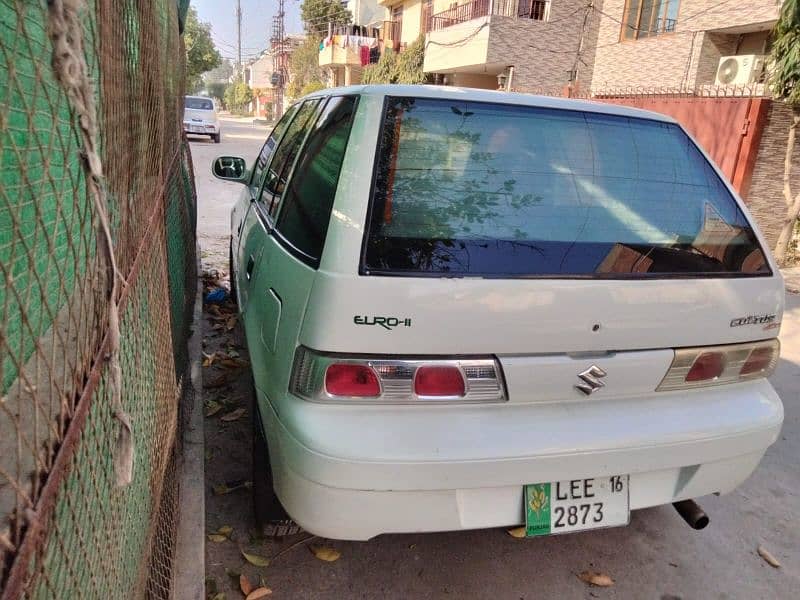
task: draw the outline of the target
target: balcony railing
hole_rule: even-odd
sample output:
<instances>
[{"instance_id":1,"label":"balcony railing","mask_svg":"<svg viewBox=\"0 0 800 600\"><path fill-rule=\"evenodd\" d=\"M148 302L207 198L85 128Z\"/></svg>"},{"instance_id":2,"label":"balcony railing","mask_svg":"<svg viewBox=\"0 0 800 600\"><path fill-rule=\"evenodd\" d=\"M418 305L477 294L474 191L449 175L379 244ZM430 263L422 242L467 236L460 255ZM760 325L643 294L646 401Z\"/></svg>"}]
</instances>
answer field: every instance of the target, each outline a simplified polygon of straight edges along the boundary
<instances>
[{"instance_id":1,"label":"balcony railing","mask_svg":"<svg viewBox=\"0 0 800 600\"><path fill-rule=\"evenodd\" d=\"M484 16L495 15L544 21L548 19L549 13L549 0L473 0L433 15L431 19L431 30L439 30Z\"/></svg>"}]
</instances>

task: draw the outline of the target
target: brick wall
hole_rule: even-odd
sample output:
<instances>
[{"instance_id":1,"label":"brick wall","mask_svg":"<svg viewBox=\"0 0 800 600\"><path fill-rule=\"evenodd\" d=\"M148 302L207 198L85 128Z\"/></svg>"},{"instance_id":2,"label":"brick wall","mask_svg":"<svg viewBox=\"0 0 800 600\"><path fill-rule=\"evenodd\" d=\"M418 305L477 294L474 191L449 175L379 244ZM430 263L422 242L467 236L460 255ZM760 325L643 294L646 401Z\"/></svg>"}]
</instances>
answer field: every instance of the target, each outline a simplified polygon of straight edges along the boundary
<instances>
[{"instance_id":1,"label":"brick wall","mask_svg":"<svg viewBox=\"0 0 800 600\"><path fill-rule=\"evenodd\" d=\"M785 104L780 102L772 102L760 143L747 200L748 207L768 241L770 249L774 249L786 210L782 192L785 151L789 125L791 121L791 108ZM792 187L794 194L800 193L800 143L794 149Z\"/></svg>"},{"instance_id":2,"label":"brick wall","mask_svg":"<svg viewBox=\"0 0 800 600\"><path fill-rule=\"evenodd\" d=\"M545 88L558 88L568 83L568 71L573 69L582 28L586 4L585 0L554 0L551 4L549 21L545 22L526 19L518 19L493 15L491 19L487 63L499 63L514 67L513 90L521 92L530 92ZM592 74L591 50L594 40L589 41L590 31L584 45L588 48L583 58L588 65L579 64L579 77L588 87Z\"/></svg>"},{"instance_id":3,"label":"brick wall","mask_svg":"<svg viewBox=\"0 0 800 600\"><path fill-rule=\"evenodd\" d=\"M594 69L591 87L595 89L637 86L652 87L693 87L698 84L713 83L719 57L735 51L736 35L707 32L713 30L761 24L766 29L777 18L780 2L776 0L752 0L722 3L718 0L681 0L675 31L648 38L623 42L619 42L625 4L625 0L597 0L599 20Z\"/></svg>"}]
</instances>

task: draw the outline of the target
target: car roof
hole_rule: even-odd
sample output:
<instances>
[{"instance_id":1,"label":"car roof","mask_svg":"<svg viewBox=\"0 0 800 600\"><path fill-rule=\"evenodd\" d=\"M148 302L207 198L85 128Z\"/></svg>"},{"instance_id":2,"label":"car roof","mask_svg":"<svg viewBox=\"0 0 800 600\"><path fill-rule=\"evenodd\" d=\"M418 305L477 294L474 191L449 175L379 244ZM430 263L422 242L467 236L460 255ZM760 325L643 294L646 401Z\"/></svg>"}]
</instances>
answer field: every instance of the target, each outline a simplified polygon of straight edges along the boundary
<instances>
[{"instance_id":1,"label":"car roof","mask_svg":"<svg viewBox=\"0 0 800 600\"><path fill-rule=\"evenodd\" d=\"M379 85L359 85L335 88L328 88L308 95L307 98L332 95L353 94L376 96L409 96L423 98L468 100L473 101L590 112L596 113L647 119L675 123L675 119L663 114L609 103L530 94L448 86L383 84Z\"/></svg>"},{"instance_id":2,"label":"car roof","mask_svg":"<svg viewBox=\"0 0 800 600\"><path fill-rule=\"evenodd\" d=\"M208 100L212 100L212 98L208 96L189 95L185 95L185 98L201 99Z\"/></svg>"}]
</instances>

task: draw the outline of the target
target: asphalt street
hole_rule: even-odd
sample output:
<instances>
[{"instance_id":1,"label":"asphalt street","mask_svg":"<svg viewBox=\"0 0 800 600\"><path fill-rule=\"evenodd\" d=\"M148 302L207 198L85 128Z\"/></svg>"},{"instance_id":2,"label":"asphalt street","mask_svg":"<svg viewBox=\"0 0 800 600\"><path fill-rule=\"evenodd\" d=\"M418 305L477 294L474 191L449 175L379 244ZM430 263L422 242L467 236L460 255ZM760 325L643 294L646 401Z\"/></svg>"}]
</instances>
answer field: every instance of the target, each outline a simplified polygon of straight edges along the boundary
<instances>
[{"instance_id":1,"label":"asphalt street","mask_svg":"<svg viewBox=\"0 0 800 600\"><path fill-rule=\"evenodd\" d=\"M252 580L262 579L273 590L272 598L335 599L359 598L438 599L642 598L658 600L800 598L800 308L800 296L789 294L781 332L782 358L772 381L784 401L786 413L783 431L753 476L731 495L697 499L710 516L711 524L701 532L690 529L670 506L633 512L628 527L534 539L515 539L501 529L431 534L386 535L367 542L324 542L342 553L336 562L320 562L302 543L292 547L302 536L278 543L253 539L251 502L247 488L219 497L207 494L206 530L228 525L235 529L231 539L220 543L206 542L206 573L229 598L241 597L229 573L246 572ZM241 155L252 163L268 130L243 121L225 120L221 145L194 138L191 144L199 199L199 235L205 267L227 269L229 211L242 187L215 180L210 173L211 158L221 154ZM250 478L249 414L231 424L211 418L206 423L206 477L208 490L222 478ZM586 570L601 571L615 580L611 588L590 587L576 576ZM270 558L287 549L266 568L244 563L239 548ZM781 568L770 567L756 552L761 544L781 562ZM222 395L242 394L240 385L233 391L220 391ZM236 399L243 406L249 406L249 399Z\"/></svg>"}]
</instances>

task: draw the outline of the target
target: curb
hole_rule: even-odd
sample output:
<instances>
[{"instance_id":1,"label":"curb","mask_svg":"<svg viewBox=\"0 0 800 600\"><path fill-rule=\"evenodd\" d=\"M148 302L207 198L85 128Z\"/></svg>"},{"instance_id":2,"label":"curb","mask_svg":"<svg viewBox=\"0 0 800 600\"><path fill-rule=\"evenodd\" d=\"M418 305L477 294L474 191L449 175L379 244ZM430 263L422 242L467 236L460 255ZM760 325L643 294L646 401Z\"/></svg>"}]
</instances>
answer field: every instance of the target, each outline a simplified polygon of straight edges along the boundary
<instances>
[{"instance_id":1,"label":"curb","mask_svg":"<svg viewBox=\"0 0 800 600\"><path fill-rule=\"evenodd\" d=\"M177 527L176 546L173 568L173 597L177 600L195 600L205 597L205 493L204 470L204 432L201 359L202 337L202 280L200 276L200 248L198 243L196 250L198 279L193 316L193 330L188 342L192 398L187 404L187 414L183 417L182 440L182 451L179 469L180 508Z\"/></svg>"}]
</instances>

